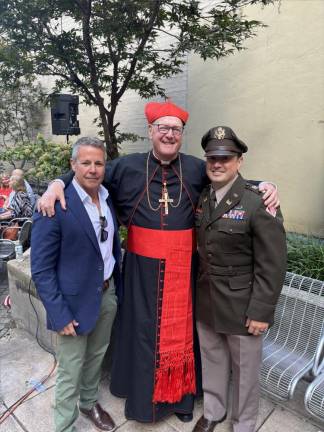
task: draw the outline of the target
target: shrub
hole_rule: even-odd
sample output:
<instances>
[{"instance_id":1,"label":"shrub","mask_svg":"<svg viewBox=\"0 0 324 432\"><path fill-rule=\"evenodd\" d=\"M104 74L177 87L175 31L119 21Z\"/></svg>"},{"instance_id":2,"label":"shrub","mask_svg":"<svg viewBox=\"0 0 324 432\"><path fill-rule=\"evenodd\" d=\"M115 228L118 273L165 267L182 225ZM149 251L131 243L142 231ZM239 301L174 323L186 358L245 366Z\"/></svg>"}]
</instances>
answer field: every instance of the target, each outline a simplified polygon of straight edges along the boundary
<instances>
[{"instance_id":1,"label":"shrub","mask_svg":"<svg viewBox=\"0 0 324 432\"><path fill-rule=\"evenodd\" d=\"M298 274L320 280L324 281L324 240L318 238L313 236L306 236L294 233L287 233L287 243L288 255L287 270Z\"/></svg>"},{"instance_id":2,"label":"shrub","mask_svg":"<svg viewBox=\"0 0 324 432\"><path fill-rule=\"evenodd\" d=\"M59 144L46 140L43 136L39 134L34 142L25 143L8 148L0 154L2 160L7 161L19 161L26 160L32 167L26 170L26 178L35 182L50 180L63 173L69 170L69 163L71 152L71 146L68 144Z\"/></svg>"}]
</instances>

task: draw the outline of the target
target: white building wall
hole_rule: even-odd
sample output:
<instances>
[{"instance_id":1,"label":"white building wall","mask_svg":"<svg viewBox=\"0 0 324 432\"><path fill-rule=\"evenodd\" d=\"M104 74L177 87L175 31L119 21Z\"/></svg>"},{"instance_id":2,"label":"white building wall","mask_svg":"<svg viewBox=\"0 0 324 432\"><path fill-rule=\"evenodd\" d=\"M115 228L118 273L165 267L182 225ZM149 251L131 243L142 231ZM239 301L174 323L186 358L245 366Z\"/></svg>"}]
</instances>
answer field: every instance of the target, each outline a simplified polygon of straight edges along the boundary
<instances>
[{"instance_id":1,"label":"white building wall","mask_svg":"<svg viewBox=\"0 0 324 432\"><path fill-rule=\"evenodd\" d=\"M196 56L190 55L188 69L188 105L191 115L191 119L188 125L188 151L198 156L203 154L200 145L201 136L211 127L218 125L226 125L232 127L241 139L248 144L249 149L242 172L246 178L269 179L278 184L286 226L290 230L316 234L324 236L324 50L324 0L280 0L282 2L265 8L255 7L248 8L248 15L264 22L269 27L258 30L257 36L245 42L247 49L219 61L202 61Z\"/></svg>"}]
</instances>

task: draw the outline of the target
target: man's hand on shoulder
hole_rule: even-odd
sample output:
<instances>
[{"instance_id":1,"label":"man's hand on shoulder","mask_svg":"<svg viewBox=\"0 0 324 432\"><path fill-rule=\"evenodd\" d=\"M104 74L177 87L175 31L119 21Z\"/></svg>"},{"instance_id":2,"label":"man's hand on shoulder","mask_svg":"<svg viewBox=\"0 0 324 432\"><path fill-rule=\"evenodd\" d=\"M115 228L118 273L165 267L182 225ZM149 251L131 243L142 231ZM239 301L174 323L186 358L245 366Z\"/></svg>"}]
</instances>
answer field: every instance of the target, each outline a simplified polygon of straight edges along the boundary
<instances>
[{"instance_id":1,"label":"man's hand on shoulder","mask_svg":"<svg viewBox=\"0 0 324 432\"><path fill-rule=\"evenodd\" d=\"M74 320L73 321L66 325L62 330L58 332L61 336L77 336L75 329L79 324L79 323Z\"/></svg>"},{"instance_id":2,"label":"man's hand on shoulder","mask_svg":"<svg viewBox=\"0 0 324 432\"><path fill-rule=\"evenodd\" d=\"M272 212L275 210L274 209L278 208L280 204L280 200L279 200L277 188L273 183L265 182L261 182L259 185L259 190L264 193L262 199L263 197L264 204L267 208L268 211Z\"/></svg>"},{"instance_id":3,"label":"man's hand on shoulder","mask_svg":"<svg viewBox=\"0 0 324 432\"><path fill-rule=\"evenodd\" d=\"M47 190L37 202L37 206L38 212L42 213L44 217L45 216L51 217L54 216L55 212L54 206L56 201L59 200L62 208L66 211L66 203L64 195L64 190L61 180L56 181L56 180L49 185Z\"/></svg>"}]
</instances>

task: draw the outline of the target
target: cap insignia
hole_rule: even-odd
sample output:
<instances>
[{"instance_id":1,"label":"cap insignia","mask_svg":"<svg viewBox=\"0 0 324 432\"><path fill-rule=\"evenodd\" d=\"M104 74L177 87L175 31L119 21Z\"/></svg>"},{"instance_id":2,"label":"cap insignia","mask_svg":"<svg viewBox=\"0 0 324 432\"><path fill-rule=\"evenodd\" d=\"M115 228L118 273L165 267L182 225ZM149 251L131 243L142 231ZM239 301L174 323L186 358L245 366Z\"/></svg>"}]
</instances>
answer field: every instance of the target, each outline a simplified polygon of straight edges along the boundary
<instances>
[{"instance_id":1,"label":"cap insignia","mask_svg":"<svg viewBox=\"0 0 324 432\"><path fill-rule=\"evenodd\" d=\"M225 129L221 127L219 127L215 130L214 135L214 137L220 140L225 138L226 132L225 134Z\"/></svg>"}]
</instances>

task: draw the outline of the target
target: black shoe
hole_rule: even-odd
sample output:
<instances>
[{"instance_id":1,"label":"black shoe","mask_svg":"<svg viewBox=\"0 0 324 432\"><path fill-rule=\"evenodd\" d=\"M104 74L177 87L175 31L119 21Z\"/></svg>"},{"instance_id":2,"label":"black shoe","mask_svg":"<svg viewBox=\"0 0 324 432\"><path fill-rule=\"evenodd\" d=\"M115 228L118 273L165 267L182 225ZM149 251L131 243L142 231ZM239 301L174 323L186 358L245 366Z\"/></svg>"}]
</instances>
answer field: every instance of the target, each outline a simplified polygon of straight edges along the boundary
<instances>
[{"instance_id":1,"label":"black shoe","mask_svg":"<svg viewBox=\"0 0 324 432\"><path fill-rule=\"evenodd\" d=\"M212 421L207 419L202 416L200 418L197 422L192 432L213 432L217 424L221 423L226 419L226 415L225 413L224 417L217 421Z\"/></svg>"},{"instance_id":2,"label":"black shoe","mask_svg":"<svg viewBox=\"0 0 324 432\"><path fill-rule=\"evenodd\" d=\"M191 413L178 413L176 412L175 414L178 419L182 422L186 422L184 423L191 422L193 419L193 415L192 411Z\"/></svg>"}]
</instances>

